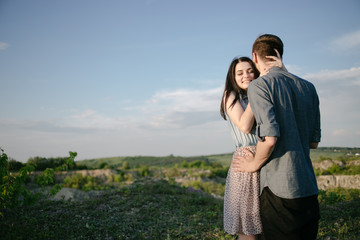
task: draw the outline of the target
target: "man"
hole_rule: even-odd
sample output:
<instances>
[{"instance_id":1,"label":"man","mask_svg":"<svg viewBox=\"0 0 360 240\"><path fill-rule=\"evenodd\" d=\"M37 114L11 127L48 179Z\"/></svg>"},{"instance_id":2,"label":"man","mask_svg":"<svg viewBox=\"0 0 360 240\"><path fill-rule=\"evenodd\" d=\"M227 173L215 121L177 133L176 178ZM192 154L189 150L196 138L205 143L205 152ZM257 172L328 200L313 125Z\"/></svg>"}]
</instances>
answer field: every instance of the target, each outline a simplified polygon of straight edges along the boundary
<instances>
[{"instance_id":1,"label":"man","mask_svg":"<svg viewBox=\"0 0 360 240\"><path fill-rule=\"evenodd\" d=\"M252 172L260 169L260 209L264 235L267 240L296 239L316 239L318 229L319 207L317 196L318 192L317 184L310 157L310 148L317 148L320 138L320 120L319 101L315 87L311 83L277 67L272 67L266 75L266 56L276 56L276 49L282 58L283 50L283 43L279 37L267 33L257 38L253 45L252 54L253 59L262 76L252 81L248 89L248 98L256 120L256 134L259 139L255 156L250 153L248 157L235 157L233 163L234 171Z\"/></svg>"}]
</instances>

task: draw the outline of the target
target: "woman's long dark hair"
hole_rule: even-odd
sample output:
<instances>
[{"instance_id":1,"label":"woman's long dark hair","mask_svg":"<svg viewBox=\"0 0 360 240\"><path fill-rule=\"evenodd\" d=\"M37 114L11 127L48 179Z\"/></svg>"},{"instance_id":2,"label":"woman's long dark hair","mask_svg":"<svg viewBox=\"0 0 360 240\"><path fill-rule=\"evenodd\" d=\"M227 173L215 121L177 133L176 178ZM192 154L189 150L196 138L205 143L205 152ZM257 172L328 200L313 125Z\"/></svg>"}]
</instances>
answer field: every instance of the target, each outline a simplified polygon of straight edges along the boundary
<instances>
[{"instance_id":1,"label":"woman's long dark hair","mask_svg":"<svg viewBox=\"0 0 360 240\"><path fill-rule=\"evenodd\" d=\"M235 80L235 68L238 62L248 62L251 66L253 68L254 74L254 79L258 78L259 76L259 72L251 59L247 57L241 57L239 58L234 58L231 63L229 67L226 79L225 86L221 103L220 112L221 116L226 120L226 116L225 113L226 109L225 104L226 103L231 92L235 92L236 96L234 100L229 107L233 107L235 103L239 100L239 96L240 94L245 95L246 93L240 88L238 86Z\"/></svg>"}]
</instances>

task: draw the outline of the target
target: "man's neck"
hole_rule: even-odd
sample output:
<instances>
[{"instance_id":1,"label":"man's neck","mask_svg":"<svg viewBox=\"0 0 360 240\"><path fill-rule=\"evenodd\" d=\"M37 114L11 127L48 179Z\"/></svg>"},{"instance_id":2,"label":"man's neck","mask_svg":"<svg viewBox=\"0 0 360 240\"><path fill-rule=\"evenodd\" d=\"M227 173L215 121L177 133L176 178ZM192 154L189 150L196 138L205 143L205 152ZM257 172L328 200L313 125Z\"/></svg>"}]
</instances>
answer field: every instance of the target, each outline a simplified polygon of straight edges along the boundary
<instances>
[{"instance_id":1,"label":"man's neck","mask_svg":"<svg viewBox=\"0 0 360 240\"><path fill-rule=\"evenodd\" d=\"M260 75L265 75L266 73L266 69L267 71L266 66L266 64L262 61L260 60L257 65L256 67L257 67L260 73Z\"/></svg>"}]
</instances>

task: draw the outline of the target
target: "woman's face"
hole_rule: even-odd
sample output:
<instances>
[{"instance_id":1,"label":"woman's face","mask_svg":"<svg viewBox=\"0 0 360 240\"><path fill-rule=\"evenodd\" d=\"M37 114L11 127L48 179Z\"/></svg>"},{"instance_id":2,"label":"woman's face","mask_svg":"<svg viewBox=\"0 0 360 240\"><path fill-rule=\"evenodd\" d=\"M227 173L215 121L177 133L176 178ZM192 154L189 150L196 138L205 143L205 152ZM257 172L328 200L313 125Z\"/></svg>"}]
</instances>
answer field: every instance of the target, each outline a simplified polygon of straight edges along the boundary
<instances>
[{"instance_id":1,"label":"woman's face","mask_svg":"<svg viewBox=\"0 0 360 240\"><path fill-rule=\"evenodd\" d=\"M247 62L239 62L235 67L235 80L238 86L239 87L244 90L248 90L247 89L250 83L254 78L254 73L253 69L249 63Z\"/></svg>"}]
</instances>

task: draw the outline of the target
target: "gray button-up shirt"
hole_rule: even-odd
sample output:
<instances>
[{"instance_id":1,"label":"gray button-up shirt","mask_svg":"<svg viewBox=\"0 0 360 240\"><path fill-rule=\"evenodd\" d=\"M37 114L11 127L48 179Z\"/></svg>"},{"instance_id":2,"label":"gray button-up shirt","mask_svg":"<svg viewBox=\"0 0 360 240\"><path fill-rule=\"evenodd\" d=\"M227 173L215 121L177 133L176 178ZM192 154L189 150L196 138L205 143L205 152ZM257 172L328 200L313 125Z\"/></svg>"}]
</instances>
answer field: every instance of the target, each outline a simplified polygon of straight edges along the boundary
<instances>
[{"instance_id":1,"label":"gray button-up shirt","mask_svg":"<svg viewBox=\"0 0 360 240\"><path fill-rule=\"evenodd\" d=\"M261 169L260 176L260 190L268 186L274 194L280 197L290 199L304 197L318 194L317 184L310 157L310 142L320 142L320 120L319 99L315 88L312 83L291 74L277 67L273 67L268 74L252 81L248 89L248 96L257 124L256 134L260 141L266 136L277 137L278 139L273 152L266 163Z\"/></svg>"}]
</instances>

